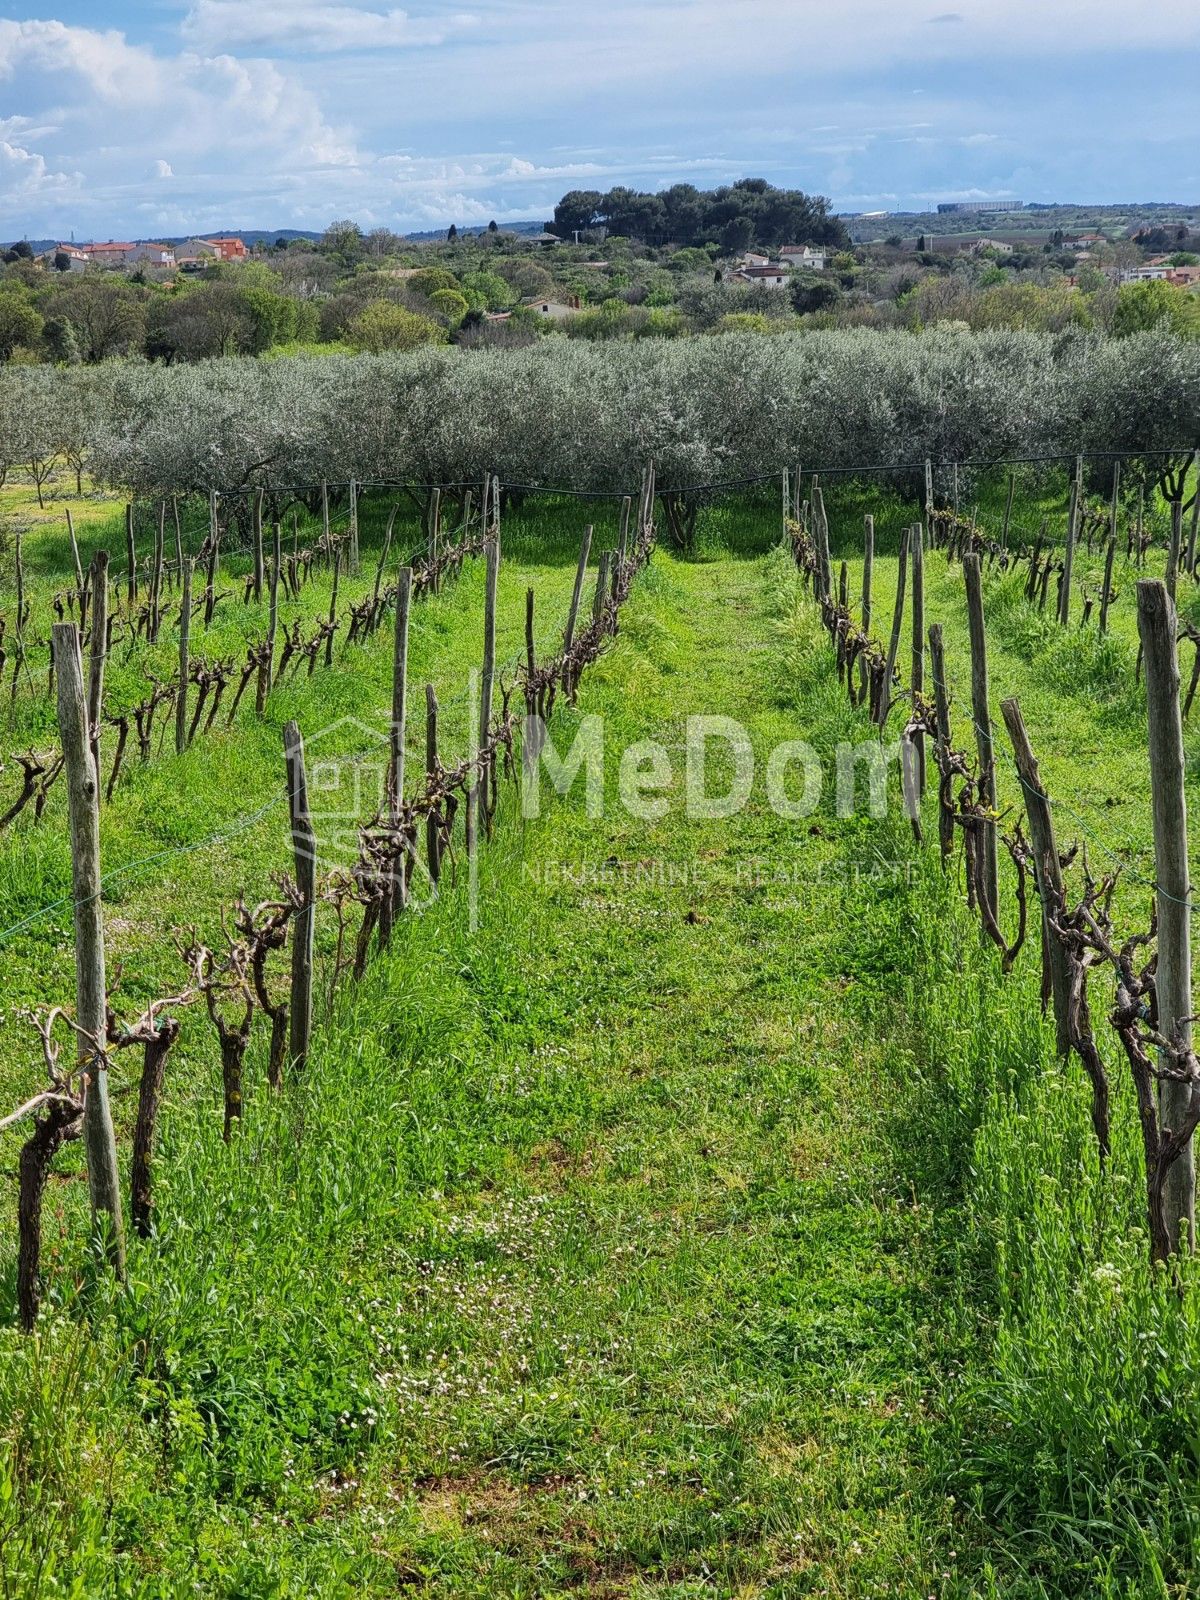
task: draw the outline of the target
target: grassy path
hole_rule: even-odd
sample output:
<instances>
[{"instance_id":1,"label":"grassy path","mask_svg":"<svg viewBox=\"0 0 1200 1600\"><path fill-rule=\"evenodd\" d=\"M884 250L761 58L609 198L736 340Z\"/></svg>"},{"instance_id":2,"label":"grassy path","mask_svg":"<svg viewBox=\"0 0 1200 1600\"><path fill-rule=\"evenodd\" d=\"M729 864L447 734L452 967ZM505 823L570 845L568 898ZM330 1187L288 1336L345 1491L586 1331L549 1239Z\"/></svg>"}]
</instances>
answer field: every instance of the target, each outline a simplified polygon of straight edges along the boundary
<instances>
[{"instance_id":1,"label":"grassy path","mask_svg":"<svg viewBox=\"0 0 1200 1600\"><path fill-rule=\"evenodd\" d=\"M449 953L464 975L434 1000L444 1058L464 1065L452 1090L417 1042L411 1107L428 1187L423 1291L412 1304L410 1254L399 1272L369 1269L379 1302L396 1299L375 1335L403 1357L385 1385L391 1416L343 1515L373 1528L375 1550L422 1592L451 1595L928 1594L938 1534L905 1447L921 1410L930 1288L922 1245L928 1219L899 1178L872 1091L905 1033L902 1013L884 1041L871 1044L866 1023L899 975L862 971L855 915L876 893L844 871L860 857L856 827L821 812L803 824L775 817L762 790L766 751L800 732L826 748L849 731L821 649L789 650L774 597L783 569L756 561L685 568L660 558L580 710L604 713L608 771L606 816L589 820L576 794L527 828L521 867L514 841L492 858L480 942ZM731 715L747 726L758 758L755 791L739 818L688 823L683 816L683 731L688 714ZM617 805L613 769L625 744L651 736L667 747L675 769L666 817L634 820ZM884 919L903 915L904 887Z\"/></svg>"}]
</instances>

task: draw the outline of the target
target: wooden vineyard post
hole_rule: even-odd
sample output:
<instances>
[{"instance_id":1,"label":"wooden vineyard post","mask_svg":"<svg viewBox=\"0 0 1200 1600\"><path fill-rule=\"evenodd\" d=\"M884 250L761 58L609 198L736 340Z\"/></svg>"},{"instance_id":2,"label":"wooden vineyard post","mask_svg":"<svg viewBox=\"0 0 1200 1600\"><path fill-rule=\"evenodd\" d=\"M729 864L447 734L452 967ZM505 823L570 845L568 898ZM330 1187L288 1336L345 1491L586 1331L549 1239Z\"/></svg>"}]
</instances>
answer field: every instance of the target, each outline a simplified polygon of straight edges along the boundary
<instances>
[{"instance_id":1,"label":"wooden vineyard post","mask_svg":"<svg viewBox=\"0 0 1200 1600\"><path fill-rule=\"evenodd\" d=\"M618 571L623 572L627 557L629 529L632 509L632 500L630 496L623 496L622 505L618 549ZM591 530L590 525L587 531L588 540L590 545Z\"/></svg>"},{"instance_id":2,"label":"wooden vineyard post","mask_svg":"<svg viewBox=\"0 0 1200 1600\"><path fill-rule=\"evenodd\" d=\"M322 535L323 548L326 560L330 558L330 543L331 531L328 483L326 479L322 478L321 487Z\"/></svg>"},{"instance_id":3,"label":"wooden vineyard post","mask_svg":"<svg viewBox=\"0 0 1200 1600\"><path fill-rule=\"evenodd\" d=\"M969 552L963 559L968 611L972 683L972 708L979 767L979 802L988 811L994 813L996 808L996 778L989 702L990 698L980 559L977 553ZM982 888L994 919L998 922L998 842L995 822L987 819L981 827L982 867Z\"/></svg>"},{"instance_id":4,"label":"wooden vineyard post","mask_svg":"<svg viewBox=\"0 0 1200 1600\"><path fill-rule=\"evenodd\" d=\"M1072 980L1068 952L1061 939L1054 934L1048 923L1053 910L1060 913L1065 909L1063 880L1050 802L1041 780L1039 768L1025 729L1018 699L1014 697L1002 700L1001 709L1013 750L1022 791L1024 807L1029 823L1038 893L1042 911L1042 947L1054 1009L1057 1051L1064 1057L1071 1047L1070 1013Z\"/></svg>"},{"instance_id":5,"label":"wooden vineyard post","mask_svg":"<svg viewBox=\"0 0 1200 1600\"><path fill-rule=\"evenodd\" d=\"M946 680L942 629L940 624L932 624L928 633L931 669L936 715L935 749L940 779L944 761L951 747L949 697ZM942 803L939 793L939 837L943 867L953 853L955 828L953 813L948 805Z\"/></svg>"},{"instance_id":6,"label":"wooden vineyard post","mask_svg":"<svg viewBox=\"0 0 1200 1600\"><path fill-rule=\"evenodd\" d=\"M216 587L219 571L219 516L217 491L210 492L209 546L205 600L204 625L206 630L211 626L216 600Z\"/></svg>"},{"instance_id":7,"label":"wooden vineyard post","mask_svg":"<svg viewBox=\"0 0 1200 1600\"><path fill-rule=\"evenodd\" d=\"M1063 627L1069 623L1074 557L1082 508L1083 488L1083 456L1078 456L1071 490L1067 534L1057 620Z\"/></svg>"},{"instance_id":8,"label":"wooden vineyard post","mask_svg":"<svg viewBox=\"0 0 1200 1600\"><path fill-rule=\"evenodd\" d=\"M90 638L87 710L89 748L97 776L97 807L100 803L100 743L103 701L103 684L108 645L108 551L99 549L93 557L90 570L90 586L93 597L92 610L92 629Z\"/></svg>"},{"instance_id":9,"label":"wooden vineyard post","mask_svg":"<svg viewBox=\"0 0 1200 1600\"><path fill-rule=\"evenodd\" d=\"M498 481L495 481L493 535L488 545L485 596L483 663L480 690L477 750L482 750L487 744L492 712L495 670L497 586L500 557L499 506ZM467 837L468 855L474 854L478 843L478 828L481 812L486 828L488 809L488 782L486 766L479 773L468 794Z\"/></svg>"},{"instance_id":10,"label":"wooden vineyard post","mask_svg":"<svg viewBox=\"0 0 1200 1600\"><path fill-rule=\"evenodd\" d=\"M1165 586L1173 604L1176 598L1177 578L1180 563L1182 539L1183 511L1182 498L1177 498L1171 504L1171 528L1165 578Z\"/></svg>"},{"instance_id":11,"label":"wooden vineyard post","mask_svg":"<svg viewBox=\"0 0 1200 1600\"><path fill-rule=\"evenodd\" d=\"M134 506L130 501L125 508L126 541L127 549L127 568L126 591L128 604L131 608L137 599L138 591L136 560L136 546L134 526Z\"/></svg>"},{"instance_id":12,"label":"wooden vineyard post","mask_svg":"<svg viewBox=\"0 0 1200 1600\"><path fill-rule=\"evenodd\" d=\"M327 631L324 656L326 667L332 666L334 640L336 628L338 595L341 561L341 553L340 548L334 552L331 594L327 622Z\"/></svg>"},{"instance_id":13,"label":"wooden vineyard post","mask_svg":"<svg viewBox=\"0 0 1200 1600\"><path fill-rule=\"evenodd\" d=\"M66 521L74 568L76 576L77 595L81 601L84 591L84 582L81 558L71 510L67 507L66 514ZM79 622L82 627L82 614Z\"/></svg>"},{"instance_id":14,"label":"wooden vineyard post","mask_svg":"<svg viewBox=\"0 0 1200 1600\"><path fill-rule=\"evenodd\" d=\"M906 583L910 537L910 530L906 528L902 535L898 559L896 597L886 665L877 718L879 727L884 728L890 710L895 670L904 613Z\"/></svg>"},{"instance_id":15,"label":"wooden vineyard post","mask_svg":"<svg viewBox=\"0 0 1200 1600\"><path fill-rule=\"evenodd\" d=\"M255 491L252 520L253 562L253 594L256 603L261 603L265 578L263 536L263 519L264 489L261 485Z\"/></svg>"},{"instance_id":16,"label":"wooden vineyard post","mask_svg":"<svg viewBox=\"0 0 1200 1600\"><path fill-rule=\"evenodd\" d=\"M182 525L178 501L178 497L172 495L172 511L175 541L176 562L178 569L182 571L183 557L183 546Z\"/></svg>"},{"instance_id":17,"label":"wooden vineyard post","mask_svg":"<svg viewBox=\"0 0 1200 1600\"><path fill-rule=\"evenodd\" d=\"M107 1218L110 1259L119 1278L124 1276L125 1247L116 1145L110 1107L105 1050L107 1035L107 998L101 894L99 815L99 774L91 755L78 632L74 623L63 623L52 628L57 670L59 727L67 782L72 864L77 991L75 1023L79 1031L79 1066L86 1079L83 1126L93 1222Z\"/></svg>"},{"instance_id":18,"label":"wooden vineyard post","mask_svg":"<svg viewBox=\"0 0 1200 1600\"><path fill-rule=\"evenodd\" d=\"M585 527L581 545L566 627L564 632L563 655L569 654L574 636L593 535L593 528L590 524ZM574 692L569 673L565 685L569 696ZM631 507L631 500L627 496L624 503L626 514Z\"/></svg>"},{"instance_id":19,"label":"wooden vineyard post","mask_svg":"<svg viewBox=\"0 0 1200 1600\"><path fill-rule=\"evenodd\" d=\"M351 575L357 575L360 567L358 507L358 487L355 479L351 478L349 484L349 571Z\"/></svg>"},{"instance_id":20,"label":"wooden vineyard post","mask_svg":"<svg viewBox=\"0 0 1200 1600\"><path fill-rule=\"evenodd\" d=\"M1115 543L1118 532L1119 498L1121 479L1121 463L1119 458L1114 462L1109 515L1109 527L1110 539Z\"/></svg>"},{"instance_id":21,"label":"wooden vineyard post","mask_svg":"<svg viewBox=\"0 0 1200 1600\"><path fill-rule=\"evenodd\" d=\"M1195 480L1185 567L1194 578L1196 574L1197 541L1200 530L1200 448L1194 453Z\"/></svg>"},{"instance_id":22,"label":"wooden vineyard post","mask_svg":"<svg viewBox=\"0 0 1200 1600\"><path fill-rule=\"evenodd\" d=\"M431 789L436 781L439 770L438 743L438 705L434 685L426 683L426 770L427 786ZM440 880L440 824L438 807L434 806L429 811L426 821L426 842L428 870L432 889L436 893Z\"/></svg>"},{"instance_id":23,"label":"wooden vineyard post","mask_svg":"<svg viewBox=\"0 0 1200 1600\"><path fill-rule=\"evenodd\" d=\"M790 493L789 470L786 466L782 470L781 482L782 496L781 529L781 544L787 545L787 525L790 508Z\"/></svg>"},{"instance_id":24,"label":"wooden vineyard post","mask_svg":"<svg viewBox=\"0 0 1200 1600\"><path fill-rule=\"evenodd\" d=\"M610 555L607 551L601 553L598 565L597 580L593 600L593 609L592 616L593 624L599 623L602 617L607 596Z\"/></svg>"},{"instance_id":25,"label":"wooden vineyard post","mask_svg":"<svg viewBox=\"0 0 1200 1600\"><path fill-rule=\"evenodd\" d=\"M875 537L874 516L868 513L864 518L864 559L863 564L861 610L863 632L869 635L872 615L872 591Z\"/></svg>"},{"instance_id":26,"label":"wooden vineyard post","mask_svg":"<svg viewBox=\"0 0 1200 1600\"><path fill-rule=\"evenodd\" d=\"M155 529L150 595L150 613L148 635L151 642L157 642L159 632L164 564L164 550L166 526L166 501L161 499Z\"/></svg>"},{"instance_id":27,"label":"wooden vineyard post","mask_svg":"<svg viewBox=\"0 0 1200 1600\"><path fill-rule=\"evenodd\" d=\"M929 533L931 546L936 543L934 531L934 490L932 461L927 456L924 463L924 504L926 523Z\"/></svg>"},{"instance_id":28,"label":"wooden vineyard post","mask_svg":"<svg viewBox=\"0 0 1200 1600\"><path fill-rule=\"evenodd\" d=\"M441 504L441 490L436 486L432 492L432 497L429 516L428 551L428 558L432 574L433 593L438 593L441 587L436 565L438 559L440 542Z\"/></svg>"},{"instance_id":29,"label":"wooden vineyard post","mask_svg":"<svg viewBox=\"0 0 1200 1600\"><path fill-rule=\"evenodd\" d=\"M315 896L316 840L309 809L303 740L297 723L293 719L284 726L284 741L296 883L301 897L301 908L295 916L291 961L290 1033L289 1051L293 1070L298 1073L305 1068L311 1039L313 958L315 927Z\"/></svg>"},{"instance_id":30,"label":"wooden vineyard post","mask_svg":"<svg viewBox=\"0 0 1200 1600\"><path fill-rule=\"evenodd\" d=\"M1116 546L1115 532L1109 538L1106 551L1104 575L1102 587L1100 617L1099 626L1101 634L1107 633L1108 614L1112 593L1112 577Z\"/></svg>"},{"instance_id":31,"label":"wooden vineyard post","mask_svg":"<svg viewBox=\"0 0 1200 1600\"><path fill-rule=\"evenodd\" d=\"M829 542L829 526L825 511L822 491L815 481L812 492L813 500L813 530L817 561L818 600L822 602L830 600L832 596L832 575Z\"/></svg>"},{"instance_id":32,"label":"wooden vineyard post","mask_svg":"<svg viewBox=\"0 0 1200 1600\"><path fill-rule=\"evenodd\" d=\"M960 487L959 466L957 461L953 464L952 483L952 510L954 523L957 527L960 511Z\"/></svg>"},{"instance_id":33,"label":"wooden vineyard post","mask_svg":"<svg viewBox=\"0 0 1200 1600\"><path fill-rule=\"evenodd\" d=\"M919 522L913 526L911 546L912 582L912 629L911 686L914 716L925 685L924 668L925 664L924 649L925 638L924 599L923 528ZM912 742L915 765L915 785L918 799L924 796L926 784L926 758L924 734L918 731L914 734Z\"/></svg>"},{"instance_id":34,"label":"wooden vineyard post","mask_svg":"<svg viewBox=\"0 0 1200 1600\"><path fill-rule=\"evenodd\" d=\"M179 680L176 701L176 754L183 754L188 744L188 707L190 664L190 631L192 607L192 584L194 561L187 557L182 563L181 576L182 591L179 630Z\"/></svg>"},{"instance_id":35,"label":"wooden vineyard post","mask_svg":"<svg viewBox=\"0 0 1200 1600\"><path fill-rule=\"evenodd\" d=\"M405 750L407 715L407 661L413 572L411 567L405 565L398 574L393 662L392 703L389 734L388 793L389 822L394 830L400 826L405 780ZM406 902L407 880L407 849L401 862L399 880L391 886L384 899L385 913L380 937L386 941L396 909L402 909Z\"/></svg>"},{"instance_id":36,"label":"wooden vineyard post","mask_svg":"<svg viewBox=\"0 0 1200 1600\"><path fill-rule=\"evenodd\" d=\"M1009 473L1008 489L1001 536L1001 545L1003 549L1007 549L1011 522L1011 517L1014 500L1016 475L1014 470Z\"/></svg>"},{"instance_id":37,"label":"wooden vineyard post","mask_svg":"<svg viewBox=\"0 0 1200 1600\"><path fill-rule=\"evenodd\" d=\"M261 717L265 712L268 696L274 681L274 667L278 626L278 598L282 561L282 537L280 524L276 521L273 525L273 542L271 572L269 582L269 610L268 629L264 655L260 667L256 691L256 712Z\"/></svg>"},{"instance_id":38,"label":"wooden vineyard post","mask_svg":"<svg viewBox=\"0 0 1200 1600\"><path fill-rule=\"evenodd\" d=\"M1175 608L1163 583L1140 579L1137 585L1138 627L1145 660L1157 910L1157 954L1156 985L1158 1031L1175 1050L1190 1054L1192 1039L1190 896L1185 789L1185 763L1180 702ZM1195 1227L1195 1169L1191 1140L1168 1170L1163 1195L1164 1216L1172 1250L1179 1252L1193 1248ZM1159 1118L1163 1131L1179 1128L1187 1116L1194 1085L1166 1078L1159 1084Z\"/></svg>"}]
</instances>

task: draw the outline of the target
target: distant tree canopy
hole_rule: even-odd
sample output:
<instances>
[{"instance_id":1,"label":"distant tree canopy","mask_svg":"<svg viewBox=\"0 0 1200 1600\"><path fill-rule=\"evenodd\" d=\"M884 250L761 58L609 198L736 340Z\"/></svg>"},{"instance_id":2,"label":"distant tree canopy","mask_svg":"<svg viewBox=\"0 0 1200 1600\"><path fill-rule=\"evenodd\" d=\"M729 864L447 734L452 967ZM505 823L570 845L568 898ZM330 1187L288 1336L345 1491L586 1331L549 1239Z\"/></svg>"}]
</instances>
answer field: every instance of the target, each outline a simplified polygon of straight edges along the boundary
<instances>
[{"instance_id":1,"label":"distant tree canopy","mask_svg":"<svg viewBox=\"0 0 1200 1600\"><path fill-rule=\"evenodd\" d=\"M682 182L656 194L617 187L607 192L576 190L564 195L556 207L551 230L563 237L603 225L611 235L636 237L651 245L693 246L717 240L728 250L793 243L814 243L846 248L851 241L841 221L829 214L829 200L796 190L777 189L762 179L747 179L706 192Z\"/></svg>"}]
</instances>

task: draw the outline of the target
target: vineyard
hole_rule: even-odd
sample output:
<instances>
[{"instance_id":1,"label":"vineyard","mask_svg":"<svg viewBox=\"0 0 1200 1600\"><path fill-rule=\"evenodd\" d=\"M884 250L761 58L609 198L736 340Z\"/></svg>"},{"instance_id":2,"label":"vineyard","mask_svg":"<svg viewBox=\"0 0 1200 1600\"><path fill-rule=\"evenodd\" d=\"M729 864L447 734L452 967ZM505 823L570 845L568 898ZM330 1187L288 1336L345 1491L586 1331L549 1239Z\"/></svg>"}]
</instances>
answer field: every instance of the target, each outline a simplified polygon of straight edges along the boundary
<instances>
[{"instance_id":1,"label":"vineyard","mask_svg":"<svg viewBox=\"0 0 1200 1600\"><path fill-rule=\"evenodd\" d=\"M1200 472L1182 427L1132 448L1092 378L1099 444L1057 453L1026 448L1042 425L995 391L927 406L902 452L903 408L830 449L800 460L701 410L662 447L662 409L558 441L559 488L466 457L445 420L420 459L381 439L374 460L306 415L286 453L287 404L271 396L211 471L198 432L148 422L157 376L131 375L91 437L90 464L133 496L99 491L62 446L9 469L0 564L0 1164L10 1220L0 1231L0 1592L13 1595L693 1595L1182 1596L1200 1577L1192 1134L1200 1116L1189 919L1200 629ZM597 780L562 763L600 727ZM692 721L723 719L695 771Z\"/></svg>"}]
</instances>

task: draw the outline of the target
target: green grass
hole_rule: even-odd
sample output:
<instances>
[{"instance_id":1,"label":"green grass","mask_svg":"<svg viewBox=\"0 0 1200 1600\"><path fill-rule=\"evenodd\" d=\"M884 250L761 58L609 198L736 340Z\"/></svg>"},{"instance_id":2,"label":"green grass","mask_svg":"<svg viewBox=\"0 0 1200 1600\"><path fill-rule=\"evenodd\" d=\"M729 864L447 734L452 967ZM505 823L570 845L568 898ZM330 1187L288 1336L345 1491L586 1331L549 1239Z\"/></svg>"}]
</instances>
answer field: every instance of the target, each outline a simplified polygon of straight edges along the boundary
<instances>
[{"instance_id":1,"label":"green grass","mask_svg":"<svg viewBox=\"0 0 1200 1600\"><path fill-rule=\"evenodd\" d=\"M659 553L637 584L617 640L551 729L561 751L584 715L604 716L605 814L589 817L580 785L523 824L506 789L496 838L481 858L480 927L472 934L460 877L322 1017L307 1078L276 1099L266 1093L262 1035L251 1044L245 1125L222 1144L216 1054L208 1024L192 1013L170 1068L158 1163L158 1234L133 1248L126 1293L89 1267L79 1147L66 1149L47 1203L48 1308L36 1340L0 1333L0 1594L118 1596L730 1597L983 1597L1186 1596L1196 1584L1197 1296L1152 1285L1145 1267L1131 1097L1118 1084L1111 1174L1097 1174L1080 1074L1058 1066L1037 1006L1034 952L1004 981L929 847L916 849L894 798L886 817L836 816L831 781L811 817L783 819L766 803L765 757L782 739L807 739L831 773L838 743L869 734L836 681L830 649L776 539L778 507L766 497L705 512L695 561ZM1129 638L1112 661L1043 633L1002 579L989 585L995 696L1018 691L1048 779L1113 846L1141 859L1149 832ZM105 815L105 858L121 867L154 843L192 842L263 802L278 782L281 720L382 715L391 645L386 632L204 746L136 768ZM193 917L209 930L238 889L262 885L288 858L282 814L239 836L131 876L107 917L132 1000L160 992L180 974L165 931ZM526 585L538 593L539 650L550 650L570 589L582 508L530 501L506 519L500 657L520 651ZM687 716L726 714L746 725L757 762L751 799L734 819L688 820L682 807ZM453 703L478 652L481 573L469 565L459 583L414 614L413 673ZM61 917L4 947L4 1009L70 992L68 924ZM63 890L60 824L0 840L1 921ZM620 752L652 737L672 760L666 815L639 821L618 803ZM956 687L966 680L960 573L930 557L928 619L943 621ZM0 1038L6 1095L30 1081L32 1053L13 1025ZM830 497L838 544L853 548L861 502ZM910 510L876 499L882 551ZM895 560L877 562L877 617L889 617ZM11 1303L11 1236L0 1237L0 1315Z\"/></svg>"}]
</instances>

